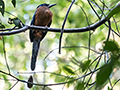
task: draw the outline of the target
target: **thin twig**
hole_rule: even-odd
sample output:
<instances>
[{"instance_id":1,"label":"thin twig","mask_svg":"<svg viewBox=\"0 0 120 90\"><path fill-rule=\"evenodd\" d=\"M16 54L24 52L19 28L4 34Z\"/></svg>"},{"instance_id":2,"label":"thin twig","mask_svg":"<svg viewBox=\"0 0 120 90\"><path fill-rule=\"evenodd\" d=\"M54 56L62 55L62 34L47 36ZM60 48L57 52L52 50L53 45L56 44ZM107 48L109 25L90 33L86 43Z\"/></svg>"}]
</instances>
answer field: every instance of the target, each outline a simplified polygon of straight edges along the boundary
<instances>
[{"instance_id":1,"label":"thin twig","mask_svg":"<svg viewBox=\"0 0 120 90\"><path fill-rule=\"evenodd\" d=\"M85 15L88 26L90 26L88 18L86 13L82 7L80 5L80 7L84 14ZM88 48L90 48L90 43L91 36L91 32L89 30L89 39L88 44ZM90 49L88 51L88 59L89 61L90 53Z\"/></svg>"},{"instance_id":2,"label":"thin twig","mask_svg":"<svg viewBox=\"0 0 120 90\"><path fill-rule=\"evenodd\" d=\"M100 56L100 57L94 69L95 71L100 61L103 54L103 52ZM90 77L89 78L89 79L86 84L85 87L85 89L88 85L94 73L92 73Z\"/></svg>"},{"instance_id":3,"label":"thin twig","mask_svg":"<svg viewBox=\"0 0 120 90\"><path fill-rule=\"evenodd\" d=\"M91 90L91 89L95 84L95 82L93 82L91 87L86 90Z\"/></svg>"},{"instance_id":4,"label":"thin twig","mask_svg":"<svg viewBox=\"0 0 120 90\"><path fill-rule=\"evenodd\" d=\"M21 75L24 74L29 74L42 73L49 73L55 75L61 76L66 78L70 78L67 76L63 75L51 72L45 71L39 71L35 72L36 71L32 72L16 72Z\"/></svg>"},{"instance_id":5,"label":"thin twig","mask_svg":"<svg viewBox=\"0 0 120 90\"><path fill-rule=\"evenodd\" d=\"M117 22L113 16L113 18L116 28L117 32L120 34L118 27Z\"/></svg>"},{"instance_id":6,"label":"thin twig","mask_svg":"<svg viewBox=\"0 0 120 90\"><path fill-rule=\"evenodd\" d=\"M112 90L113 90L114 87L120 80L119 78L114 84L112 88Z\"/></svg>"},{"instance_id":7,"label":"thin twig","mask_svg":"<svg viewBox=\"0 0 120 90\"><path fill-rule=\"evenodd\" d=\"M106 4L105 4L104 0L103 1L99 0L103 5L104 6L106 7L105 10L110 10Z\"/></svg>"},{"instance_id":8,"label":"thin twig","mask_svg":"<svg viewBox=\"0 0 120 90\"><path fill-rule=\"evenodd\" d=\"M91 65L103 55L104 54L101 54L93 60L89 65L84 74L86 74L88 71ZM83 83L85 80L85 76L83 79Z\"/></svg>"},{"instance_id":9,"label":"thin twig","mask_svg":"<svg viewBox=\"0 0 120 90\"><path fill-rule=\"evenodd\" d=\"M2 37L3 42L3 46L4 56L6 64L9 74L10 74L10 70L7 60L6 55L5 44L4 37Z\"/></svg>"},{"instance_id":10,"label":"thin twig","mask_svg":"<svg viewBox=\"0 0 120 90\"><path fill-rule=\"evenodd\" d=\"M101 19L95 10L92 6L89 0L88 1L88 2L91 7L99 19ZM111 27L111 31L113 31L116 35L120 37L120 35L113 30L112 29ZM109 26L108 25L104 23L108 28ZM109 15L107 15L105 16L104 12L103 14L104 14L105 17ZM100 10L102 11L101 8ZM91 2L92 2L92 1L91 0ZM106 7L107 7L107 6L106 5Z\"/></svg>"},{"instance_id":11,"label":"thin twig","mask_svg":"<svg viewBox=\"0 0 120 90\"><path fill-rule=\"evenodd\" d=\"M18 81L9 89L10 90L18 83Z\"/></svg>"},{"instance_id":12,"label":"thin twig","mask_svg":"<svg viewBox=\"0 0 120 90\"><path fill-rule=\"evenodd\" d=\"M104 11L104 7L103 9L100 7L99 6L96 2L95 0L94 1L95 3L94 4L99 8L102 13L102 16L103 14L106 18L106 16L103 11ZM92 2L92 1L91 0L91 2Z\"/></svg>"},{"instance_id":13,"label":"thin twig","mask_svg":"<svg viewBox=\"0 0 120 90\"><path fill-rule=\"evenodd\" d=\"M0 73L3 73L4 74L12 77L18 81L25 83L27 83L39 86L49 86L58 85L65 84L71 82L76 81L85 77L91 74L92 73L93 73L99 70L100 68L97 69L92 71L82 76L72 80L60 83L50 84L40 84L28 82L24 80L18 78L10 74L0 70Z\"/></svg>"},{"instance_id":14,"label":"thin twig","mask_svg":"<svg viewBox=\"0 0 120 90\"><path fill-rule=\"evenodd\" d=\"M108 35L106 41L108 41L110 37L111 25L110 20L108 20L109 30L108 31Z\"/></svg>"},{"instance_id":15,"label":"thin twig","mask_svg":"<svg viewBox=\"0 0 120 90\"><path fill-rule=\"evenodd\" d=\"M59 42L59 54L61 54L61 46L62 38L64 31L64 27L69 13L72 6L75 1L76 0L72 0L71 5L69 7L67 12L63 23L61 32Z\"/></svg>"},{"instance_id":16,"label":"thin twig","mask_svg":"<svg viewBox=\"0 0 120 90\"><path fill-rule=\"evenodd\" d=\"M14 79L6 79L0 78L0 80L9 81L17 81Z\"/></svg>"},{"instance_id":17,"label":"thin twig","mask_svg":"<svg viewBox=\"0 0 120 90\"><path fill-rule=\"evenodd\" d=\"M14 28L2 29L0 31L7 31L18 30L20 28L12 27Z\"/></svg>"},{"instance_id":18,"label":"thin twig","mask_svg":"<svg viewBox=\"0 0 120 90\"><path fill-rule=\"evenodd\" d=\"M96 51L93 49L83 46L65 46L61 47L62 48L82 48L89 49L94 52L98 54L102 54L101 53ZM58 48L54 48L56 49L51 50L45 57L43 60L44 60L54 51L58 49L60 48Z\"/></svg>"},{"instance_id":19,"label":"thin twig","mask_svg":"<svg viewBox=\"0 0 120 90\"><path fill-rule=\"evenodd\" d=\"M113 87L112 84L111 79L110 81L110 76L109 79L108 78L111 88Z\"/></svg>"}]
</instances>

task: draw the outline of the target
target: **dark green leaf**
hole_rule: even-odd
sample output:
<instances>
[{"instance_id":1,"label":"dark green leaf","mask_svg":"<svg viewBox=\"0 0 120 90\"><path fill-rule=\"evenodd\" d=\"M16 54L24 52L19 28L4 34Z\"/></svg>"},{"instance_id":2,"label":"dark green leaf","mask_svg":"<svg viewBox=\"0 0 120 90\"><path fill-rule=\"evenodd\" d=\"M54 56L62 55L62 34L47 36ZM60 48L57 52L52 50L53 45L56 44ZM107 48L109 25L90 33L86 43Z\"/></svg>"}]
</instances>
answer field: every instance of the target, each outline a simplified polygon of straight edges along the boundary
<instances>
[{"instance_id":1,"label":"dark green leaf","mask_svg":"<svg viewBox=\"0 0 120 90\"><path fill-rule=\"evenodd\" d=\"M91 61L92 60L89 60L85 61L81 67L82 68L82 72L84 72L87 68L89 65Z\"/></svg>"},{"instance_id":2,"label":"dark green leaf","mask_svg":"<svg viewBox=\"0 0 120 90\"><path fill-rule=\"evenodd\" d=\"M2 0L0 0L0 11L3 16L4 16L4 7L5 9L4 1Z\"/></svg>"},{"instance_id":3,"label":"dark green leaf","mask_svg":"<svg viewBox=\"0 0 120 90\"><path fill-rule=\"evenodd\" d=\"M63 66L64 71L66 74L66 72L73 75L75 74L73 70L72 70L70 66Z\"/></svg>"},{"instance_id":4,"label":"dark green leaf","mask_svg":"<svg viewBox=\"0 0 120 90\"><path fill-rule=\"evenodd\" d=\"M60 69L56 71L51 74L50 77L56 77L56 74L61 74L61 69Z\"/></svg>"},{"instance_id":5,"label":"dark green leaf","mask_svg":"<svg viewBox=\"0 0 120 90\"><path fill-rule=\"evenodd\" d=\"M1 29L6 27L1 23L0 22L0 27Z\"/></svg>"},{"instance_id":6,"label":"dark green leaf","mask_svg":"<svg viewBox=\"0 0 120 90\"><path fill-rule=\"evenodd\" d=\"M111 88L108 86L108 90L111 90L113 89L109 89Z\"/></svg>"},{"instance_id":7,"label":"dark green leaf","mask_svg":"<svg viewBox=\"0 0 120 90\"><path fill-rule=\"evenodd\" d=\"M104 44L105 44L103 48L104 48L104 51L109 51L113 52L114 51L118 51L119 49L117 44L113 41L105 41Z\"/></svg>"},{"instance_id":8,"label":"dark green leaf","mask_svg":"<svg viewBox=\"0 0 120 90\"><path fill-rule=\"evenodd\" d=\"M16 0L12 0L12 3L15 8L16 5Z\"/></svg>"},{"instance_id":9,"label":"dark green leaf","mask_svg":"<svg viewBox=\"0 0 120 90\"><path fill-rule=\"evenodd\" d=\"M59 82L57 83L63 82L67 79L66 78L62 76L56 76L55 78L55 82Z\"/></svg>"},{"instance_id":10,"label":"dark green leaf","mask_svg":"<svg viewBox=\"0 0 120 90\"><path fill-rule=\"evenodd\" d=\"M109 64L105 64L105 65L101 67L100 71L97 73L96 80L96 86L99 87L103 85L108 79L111 74L113 69L113 64L112 66L110 62Z\"/></svg>"},{"instance_id":11,"label":"dark green leaf","mask_svg":"<svg viewBox=\"0 0 120 90\"><path fill-rule=\"evenodd\" d=\"M67 84L67 87L70 87L70 85L73 85L74 81L74 79L76 78L72 77L70 78L69 79L69 80ZM67 78L67 80L68 80L68 79Z\"/></svg>"},{"instance_id":12,"label":"dark green leaf","mask_svg":"<svg viewBox=\"0 0 120 90\"><path fill-rule=\"evenodd\" d=\"M22 48L25 48L25 46L24 42L21 41L20 44Z\"/></svg>"},{"instance_id":13,"label":"dark green leaf","mask_svg":"<svg viewBox=\"0 0 120 90\"><path fill-rule=\"evenodd\" d=\"M75 90L83 90L84 88L84 83L83 82L79 82L74 89Z\"/></svg>"},{"instance_id":14,"label":"dark green leaf","mask_svg":"<svg viewBox=\"0 0 120 90\"><path fill-rule=\"evenodd\" d=\"M118 55L111 55L111 56L110 60L111 59L110 63L111 65L115 65L119 64L118 60L120 56ZM117 63L116 64L116 62L117 62Z\"/></svg>"},{"instance_id":15,"label":"dark green leaf","mask_svg":"<svg viewBox=\"0 0 120 90\"><path fill-rule=\"evenodd\" d=\"M7 77L4 75L0 75L4 78L2 79L5 79L6 82Z\"/></svg>"}]
</instances>

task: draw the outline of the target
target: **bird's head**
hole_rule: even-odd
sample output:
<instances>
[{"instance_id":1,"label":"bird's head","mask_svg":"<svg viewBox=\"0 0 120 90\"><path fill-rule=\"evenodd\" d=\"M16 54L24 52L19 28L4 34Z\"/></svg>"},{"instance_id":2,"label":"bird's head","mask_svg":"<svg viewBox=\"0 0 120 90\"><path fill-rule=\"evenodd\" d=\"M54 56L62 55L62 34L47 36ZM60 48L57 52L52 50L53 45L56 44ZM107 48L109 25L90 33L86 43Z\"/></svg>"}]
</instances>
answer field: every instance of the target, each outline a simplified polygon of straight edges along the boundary
<instances>
[{"instance_id":1,"label":"bird's head","mask_svg":"<svg viewBox=\"0 0 120 90\"><path fill-rule=\"evenodd\" d=\"M36 8L42 7L40 6L45 6L49 8L53 7L54 6L58 4L41 4Z\"/></svg>"}]
</instances>

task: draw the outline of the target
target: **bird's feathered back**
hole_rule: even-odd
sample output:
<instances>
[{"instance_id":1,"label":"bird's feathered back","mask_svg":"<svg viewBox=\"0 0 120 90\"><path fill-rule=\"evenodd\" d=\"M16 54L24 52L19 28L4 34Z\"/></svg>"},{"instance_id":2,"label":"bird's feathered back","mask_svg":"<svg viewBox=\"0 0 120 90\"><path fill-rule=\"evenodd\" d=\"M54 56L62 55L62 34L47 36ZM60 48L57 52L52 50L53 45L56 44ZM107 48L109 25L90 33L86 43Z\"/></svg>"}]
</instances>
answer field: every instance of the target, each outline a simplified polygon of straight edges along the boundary
<instances>
[{"instance_id":1,"label":"bird's feathered back","mask_svg":"<svg viewBox=\"0 0 120 90\"><path fill-rule=\"evenodd\" d=\"M38 5L34 14L30 25L35 25L35 19L36 13L38 8L42 6L44 6L48 7L50 5L48 4L40 4L39 6ZM30 30L29 37L30 37L30 41L33 42L33 39L32 30ZM46 31L43 35L44 36L40 39L42 40L46 34L47 33ZM47 25L49 28L52 22L51 20L50 23Z\"/></svg>"},{"instance_id":2,"label":"bird's feathered back","mask_svg":"<svg viewBox=\"0 0 120 90\"><path fill-rule=\"evenodd\" d=\"M37 7L32 19L31 24L31 25L40 26L45 26L49 27L51 25L52 19L53 14L52 13L49 8L57 4L50 4L52 5L46 4L42 4ZM32 31L31 29L29 34L30 38L30 41L33 42L32 56L31 61L31 70L34 70L35 68L36 59L37 57L40 44L41 40L44 38L47 33L47 31L43 31L34 29Z\"/></svg>"},{"instance_id":3,"label":"bird's feathered back","mask_svg":"<svg viewBox=\"0 0 120 90\"><path fill-rule=\"evenodd\" d=\"M34 25L35 22L35 18L36 10L32 18L32 20L30 25ZM44 6L48 7L50 5L48 4L40 4L39 7L38 5L36 9L42 6Z\"/></svg>"}]
</instances>

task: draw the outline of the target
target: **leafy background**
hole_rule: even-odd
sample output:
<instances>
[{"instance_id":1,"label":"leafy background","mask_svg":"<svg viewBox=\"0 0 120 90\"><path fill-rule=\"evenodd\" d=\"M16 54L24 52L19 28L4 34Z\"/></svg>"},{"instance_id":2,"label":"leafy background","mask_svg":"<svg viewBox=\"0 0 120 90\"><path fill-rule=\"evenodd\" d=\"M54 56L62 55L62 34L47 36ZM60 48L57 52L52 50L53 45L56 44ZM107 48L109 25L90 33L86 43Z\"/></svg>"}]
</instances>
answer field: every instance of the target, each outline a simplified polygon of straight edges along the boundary
<instances>
[{"instance_id":1,"label":"leafy background","mask_svg":"<svg viewBox=\"0 0 120 90\"><path fill-rule=\"evenodd\" d=\"M60 33L48 32L45 38L42 42L40 47L40 51L36 65L35 74L32 73L34 80L35 81L33 82L46 84L59 83L72 80L77 78L85 74L84 72L87 70L88 66L92 62L96 59L95 58L99 56L100 55L96 53L92 51L91 51L89 59L88 56L89 51L87 47L89 46L89 37L90 39L90 48L91 48L101 53L100 49L102 49L104 44L103 43L106 40L109 28L104 25L102 25L94 31L91 36L91 39L89 36L89 32L77 33L64 33L63 35L62 42L62 46L65 46L65 48L62 48L62 53L58 55L58 51L59 41ZM8 18L13 18L15 17L3 11L7 11L18 17L24 24L29 25L36 8L39 4L45 3L49 3L51 4L56 3L57 5L50 10L53 12L53 21L51 27L57 28L61 28L65 16L69 5L70 5L71 1L67 0L11 0L1 0L0 2L0 6L4 4L4 7L0 8L1 13L0 16L0 24L5 26L3 27L10 28L14 27L14 25L8 24ZM29 77L31 74L30 65L30 61L32 48L32 44L29 39L29 29L28 31L18 34L8 36L4 36L6 54L11 73L12 74L20 79L25 80L27 81ZM78 28L88 26L88 25L85 14L84 13L80 7L82 7L84 10L87 16L88 22L89 20L89 25L94 23L98 21L99 20L89 5L87 1L81 0L76 0L74 5L72 7L67 19L65 26L65 28ZM101 72L106 73L107 70L108 76L106 75L107 79L110 76L111 72L113 73L111 79L111 83L113 84L120 78L119 75L119 64L115 64L115 68L114 66L110 64L111 69L108 68L109 64L107 65L104 63L105 59L103 55L98 66L103 68L98 74L96 73L95 72L90 81L90 83L91 83L95 81L95 77L98 79L103 77L102 75L101 77ZM55 85L46 87L45 89L48 90L52 89L53 90L66 90L79 90L79 88L83 88L90 77L89 75L84 81L84 83L82 79L62 84L64 85ZM12 78L4 74L0 73L0 82L1 86L0 89L3 90L8 90L15 82L11 80ZM1 38L0 43L0 70L2 70L6 72L8 72L5 61L3 47L3 41ZM111 52L114 56L113 51L108 50L110 49L112 44L118 45L117 46L118 54L119 52L118 48L120 44L120 37L111 32L110 39L116 41L116 43L109 44L108 48L103 47L105 48L103 49L110 51L110 55L108 55L112 58L111 61L115 58L112 57ZM114 18L111 18L111 28L117 32L116 26L116 23L117 23L117 27L119 31L120 26L119 17L119 12L118 14L114 16ZM13 90L29 90L27 87L26 83L23 83L19 82L19 83L15 85L12 89ZM114 7L119 1L119 0L113 1L115 0L103 0L106 6L110 8L110 9ZM107 89L110 90L110 83L107 84L106 80L106 78L102 81L97 83L98 86L101 82L106 82L105 84ZM30 90L43 90L43 86L35 86ZM101 12L97 7L93 5L99 15L101 14L103 18L104 16ZM94 62L90 67L90 69L94 70L94 68L97 62ZM100 1L102 0L96 0L100 7L103 7L103 5ZM49 52L54 49L57 49L50 53L49 56L44 60L43 60ZM120 88L119 83L120 85L119 81L115 86L114 89L116 89ZM105 16L110 11L106 9L104 12ZM118 60L117 56L116 55L115 59ZM44 70L48 72L44 73L43 72ZM86 89L87 89L91 86L87 86ZM118 21L115 23L114 19ZM57 75L53 73L57 73L59 75ZM73 47L68 47L70 46L75 46ZM86 71L89 72L91 71ZM93 89L94 90L95 86Z\"/></svg>"}]
</instances>

